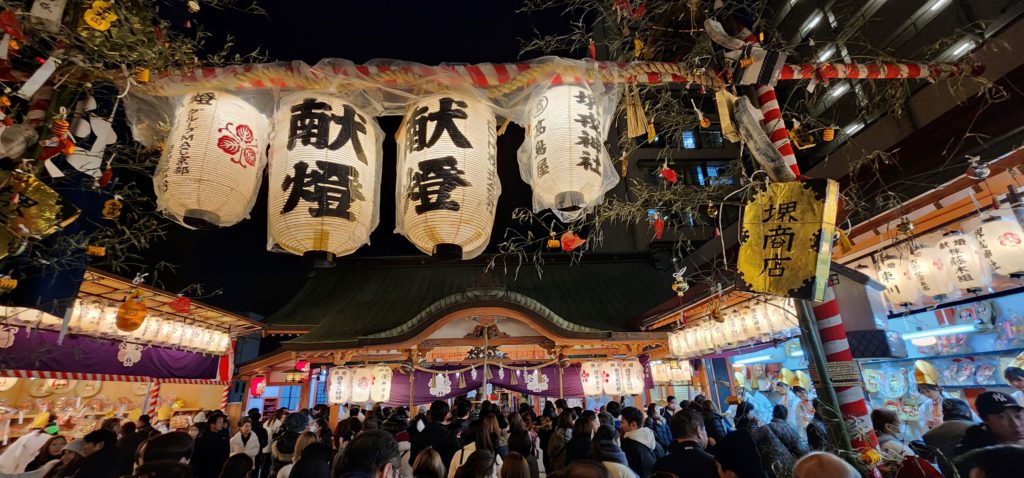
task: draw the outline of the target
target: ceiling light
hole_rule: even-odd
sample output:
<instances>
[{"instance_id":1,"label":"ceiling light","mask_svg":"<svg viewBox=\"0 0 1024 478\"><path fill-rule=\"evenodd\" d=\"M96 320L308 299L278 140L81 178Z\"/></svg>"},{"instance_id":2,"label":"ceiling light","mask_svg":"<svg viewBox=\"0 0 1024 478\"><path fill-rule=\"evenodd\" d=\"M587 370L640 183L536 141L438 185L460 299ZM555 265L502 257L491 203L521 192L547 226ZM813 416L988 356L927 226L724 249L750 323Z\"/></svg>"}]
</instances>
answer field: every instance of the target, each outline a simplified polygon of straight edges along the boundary
<instances>
[{"instance_id":1,"label":"ceiling light","mask_svg":"<svg viewBox=\"0 0 1024 478\"><path fill-rule=\"evenodd\" d=\"M938 344L937 343L937 338L933 336L931 337L917 338L910 341L912 345L919 347L926 347Z\"/></svg>"},{"instance_id":2,"label":"ceiling light","mask_svg":"<svg viewBox=\"0 0 1024 478\"><path fill-rule=\"evenodd\" d=\"M862 129L865 125L861 122L856 122L850 124L843 128L844 133L848 136L852 136Z\"/></svg>"},{"instance_id":3,"label":"ceiling light","mask_svg":"<svg viewBox=\"0 0 1024 478\"><path fill-rule=\"evenodd\" d=\"M824 62L828 60L835 54L836 50L834 46L832 46L820 53L817 58L818 62Z\"/></svg>"},{"instance_id":4,"label":"ceiling light","mask_svg":"<svg viewBox=\"0 0 1024 478\"><path fill-rule=\"evenodd\" d=\"M934 337L975 332L978 330L974 324L962 324L958 325L952 326L929 330L921 330L902 334L902 337L906 340L911 340L930 337Z\"/></svg>"},{"instance_id":5,"label":"ceiling light","mask_svg":"<svg viewBox=\"0 0 1024 478\"><path fill-rule=\"evenodd\" d=\"M823 16L819 11L809 18L809 20L805 24L801 31L805 34L815 28L818 24L822 20Z\"/></svg>"},{"instance_id":6,"label":"ceiling light","mask_svg":"<svg viewBox=\"0 0 1024 478\"><path fill-rule=\"evenodd\" d=\"M834 99L839 97L846 93L849 89L849 85L847 83L843 83L838 86L831 91L830 96Z\"/></svg>"},{"instance_id":7,"label":"ceiling light","mask_svg":"<svg viewBox=\"0 0 1024 478\"><path fill-rule=\"evenodd\" d=\"M763 362L767 362L772 360L772 355L760 355L756 356L733 361L733 365L741 365L757 363Z\"/></svg>"},{"instance_id":8,"label":"ceiling light","mask_svg":"<svg viewBox=\"0 0 1024 478\"><path fill-rule=\"evenodd\" d=\"M928 11L935 12L943 8L950 3L950 0L932 0L931 5Z\"/></svg>"}]
</instances>

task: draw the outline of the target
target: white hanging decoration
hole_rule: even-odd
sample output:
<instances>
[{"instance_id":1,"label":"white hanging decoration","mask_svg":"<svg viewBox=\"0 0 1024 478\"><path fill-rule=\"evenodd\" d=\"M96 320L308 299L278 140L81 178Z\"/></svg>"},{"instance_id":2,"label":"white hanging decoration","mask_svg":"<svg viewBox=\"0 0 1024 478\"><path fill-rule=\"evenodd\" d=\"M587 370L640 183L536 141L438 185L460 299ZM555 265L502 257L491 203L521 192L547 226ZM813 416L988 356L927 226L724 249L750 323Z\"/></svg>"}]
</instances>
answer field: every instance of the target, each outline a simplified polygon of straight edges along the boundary
<instances>
[{"instance_id":1,"label":"white hanging decoration","mask_svg":"<svg viewBox=\"0 0 1024 478\"><path fill-rule=\"evenodd\" d=\"M10 347L14 344L16 335L20 329L16 326L0 326L0 349L5 349Z\"/></svg>"},{"instance_id":2,"label":"white hanging decoration","mask_svg":"<svg viewBox=\"0 0 1024 478\"><path fill-rule=\"evenodd\" d=\"M910 257L902 255L884 255L878 264L878 281L886 287L885 294L891 304L896 305L912 304L919 302L921 293L910 266Z\"/></svg>"},{"instance_id":3,"label":"white hanging decoration","mask_svg":"<svg viewBox=\"0 0 1024 478\"><path fill-rule=\"evenodd\" d=\"M452 383L447 374L441 373L437 373L432 377L428 391L432 396L439 397L445 396L451 393L452 389Z\"/></svg>"},{"instance_id":4,"label":"white hanging decoration","mask_svg":"<svg viewBox=\"0 0 1024 478\"><path fill-rule=\"evenodd\" d=\"M966 235L959 231L950 231L940 240L937 247L944 256L946 264L952 275L956 287L970 292L979 291L988 287L992 280L992 273L988 262L983 260L980 247L974 237Z\"/></svg>"},{"instance_id":5,"label":"white hanging decoration","mask_svg":"<svg viewBox=\"0 0 1024 478\"><path fill-rule=\"evenodd\" d=\"M600 368L601 372L602 390L605 395L616 396L622 395L625 390L621 367L621 362L615 360L602 362Z\"/></svg>"},{"instance_id":6,"label":"white hanging decoration","mask_svg":"<svg viewBox=\"0 0 1024 478\"><path fill-rule=\"evenodd\" d=\"M367 111L340 97L322 92L294 92L281 97L275 114L269 166L269 189L268 210L269 248L277 247L293 254L304 255L330 263L334 257L350 254L366 243L378 220L377 205L379 200L383 133L373 117L380 111Z\"/></svg>"},{"instance_id":7,"label":"white hanging decoration","mask_svg":"<svg viewBox=\"0 0 1024 478\"><path fill-rule=\"evenodd\" d=\"M392 370L388 367L384 365L373 366L373 380L371 388L370 399L375 402L385 402L390 399L392 382Z\"/></svg>"},{"instance_id":8,"label":"white hanging decoration","mask_svg":"<svg viewBox=\"0 0 1024 478\"><path fill-rule=\"evenodd\" d=\"M407 111L404 128L400 131L399 144L396 232L403 234L421 251L444 258L469 259L478 256L487 246L501 189L496 167L497 139L495 114L486 102L466 95L448 94L425 97L412 103Z\"/></svg>"},{"instance_id":9,"label":"white hanging decoration","mask_svg":"<svg viewBox=\"0 0 1024 478\"><path fill-rule=\"evenodd\" d=\"M340 404L349 402L352 392L352 370L344 367L333 367L329 373L328 400L329 404Z\"/></svg>"},{"instance_id":10,"label":"white hanging decoration","mask_svg":"<svg viewBox=\"0 0 1024 478\"><path fill-rule=\"evenodd\" d=\"M587 210L602 202L604 194L618 183L618 176L604 145L616 103L608 103L609 99L617 102L618 94L598 94L585 82L568 82L572 77L557 77L553 84L530 102L528 136L518 151L521 176L533 188L533 204L535 212L550 208L560 220L567 222L577 219Z\"/></svg>"},{"instance_id":11,"label":"white hanging decoration","mask_svg":"<svg viewBox=\"0 0 1024 478\"><path fill-rule=\"evenodd\" d=\"M994 273L1004 276L1017 276L1024 273L1024 230L1014 217L1008 217L996 216L983 220L982 224L974 230L974 235L983 251L983 256L988 262Z\"/></svg>"},{"instance_id":12,"label":"white hanging decoration","mask_svg":"<svg viewBox=\"0 0 1024 478\"><path fill-rule=\"evenodd\" d=\"M373 371L371 367L360 367L355 369L352 379L352 384L351 401L356 402L366 402L370 400L370 392L373 381Z\"/></svg>"},{"instance_id":13,"label":"white hanging decoration","mask_svg":"<svg viewBox=\"0 0 1024 478\"><path fill-rule=\"evenodd\" d=\"M97 103L93 95L89 95L77 103L75 109L75 118L70 127L70 131L76 140L77 148L67 158L68 164L79 171L90 175L98 179L103 173L103 161L107 146L117 143L117 136L110 119L96 113ZM88 148L82 146L89 144Z\"/></svg>"},{"instance_id":14,"label":"white hanging decoration","mask_svg":"<svg viewBox=\"0 0 1024 478\"><path fill-rule=\"evenodd\" d=\"M525 379L528 390L534 392L543 392L548 390L549 386L549 377L538 369L536 369L531 373L526 374Z\"/></svg>"},{"instance_id":15,"label":"white hanging decoration","mask_svg":"<svg viewBox=\"0 0 1024 478\"><path fill-rule=\"evenodd\" d=\"M119 350L117 356L118 361L126 368L131 367L140 361L142 357L143 346L139 344L127 343L122 342L119 346Z\"/></svg>"},{"instance_id":16,"label":"white hanging decoration","mask_svg":"<svg viewBox=\"0 0 1024 478\"><path fill-rule=\"evenodd\" d=\"M638 395L643 393L645 389L644 370L638 359L620 361L620 373L624 391L627 395Z\"/></svg>"},{"instance_id":17,"label":"white hanging decoration","mask_svg":"<svg viewBox=\"0 0 1024 478\"><path fill-rule=\"evenodd\" d=\"M601 396L602 389L601 362L591 361L581 363L580 371L580 375L583 391L586 396Z\"/></svg>"},{"instance_id":18,"label":"white hanging decoration","mask_svg":"<svg viewBox=\"0 0 1024 478\"><path fill-rule=\"evenodd\" d=\"M233 225L248 217L257 195L265 163L264 152L269 125L268 119L250 103L235 95L219 91L201 91L181 97L162 156L154 174L154 182L159 210L186 226L192 228L213 228Z\"/></svg>"},{"instance_id":19,"label":"white hanging decoration","mask_svg":"<svg viewBox=\"0 0 1024 478\"><path fill-rule=\"evenodd\" d=\"M917 250L910 262L910 268L918 284L919 288L924 295L935 298L941 298L957 292L952 275L952 271L948 266L943 254L936 247L924 247Z\"/></svg>"}]
</instances>

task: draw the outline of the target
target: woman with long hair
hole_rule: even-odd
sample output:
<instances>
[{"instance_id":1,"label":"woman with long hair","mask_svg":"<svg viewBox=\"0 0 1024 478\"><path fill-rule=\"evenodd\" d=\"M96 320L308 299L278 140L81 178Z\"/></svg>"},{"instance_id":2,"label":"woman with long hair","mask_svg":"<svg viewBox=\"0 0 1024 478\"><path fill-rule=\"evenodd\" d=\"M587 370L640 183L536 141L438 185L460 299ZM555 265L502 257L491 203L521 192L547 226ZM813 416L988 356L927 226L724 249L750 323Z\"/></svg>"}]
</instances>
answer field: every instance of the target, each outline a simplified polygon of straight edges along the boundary
<instances>
[{"instance_id":1,"label":"woman with long hair","mask_svg":"<svg viewBox=\"0 0 1024 478\"><path fill-rule=\"evenodd\" d=\"M467 459L463 465L458 468L454 473L449 472L450 478L497 478L502 464L499 456L487 450L476 450Z\"/></svg>"},{"instance_id":2,"label":"woman with long hair","mask_svg":"<svg viewBox=\"0 0 1024 478\"><path fill-rule=\"evenodd\" d=\"M531 478L531 471L526 459L527 458L520 454L515 452L510 452L500 470L500 478ZM537 478L534 475L532 478Z\"/></svg>"},{"instance_id":3,"label":"woman with long hair","mask_svg":"<svg viewBox=\"0 0 1024 478\"><path fill-rule=\"evenodd\" d=\"M305 431L300 434L295 443L294 450L291 456L291 462L281 467L276 476L276 478L288 478L294 466L294 464L298 462L302 455L303 450L309 445L318 441L316 434L310 431Z\"/></svg>"},{"instance_id":4,"label":"woman with long hair","mask_svg":"<svg viewBox=\"0 0 1024 478\"><path fill-rule=\"evenodd\" d=\"M25 469L25 472L37 470L47 463L54 460L60 459L64 446L68 443L66 438L60 435L55 435L48 439L38 450L33 460L29 462Z\"/></svg>"},{"instance_id":5,"label":"woman with long hair","mask_svg":"<svg viewBox=\"0 0 1024 478\"><path fill-rule=\"evenodd\" d=\"M225 462L218 477L221 478L249 478L254 466L254 462L251 456L244 453L237 453L230 456Z\"/></svg>"},{"instance_id":6,"label":"woman with long hair","mask_svg":"<svg viewBox=\"0 0 1024 478\"><path fill-rule=\"evenodd\" d=\"M467 444L454 455L448 469L448 478L454 478L457 470L466 463L472 455L479 451L487 451L495 458L496 466L500 466L503 460L497 452L498 446L498 436L500 429L495 415L491 414L486 416L483 420L471 423L469 428L463 433L464 440L468 440Z\"/></svg>"},{"instance_id":7,"label":"woman with long hair","mask_svg":"<svg viewBox=\"0 0 1024 478\"><path fill-rule=\"evenodd\" d=\"M287 408L277 408L271 417L264 422L264 426L267 430L271 440L276 439L277 435L285 421L287 414Z\"/></svg>"},{"instance_id":8,"label":"woman with long hair","mask_svg":"<svg viewBox=\"0 0 1024 478\"><path fill-rule=\"evenodd\" d=\"M565 468L567 462L566 457L567 446L572 437L573 418L571 411L565 410L559 415L556 427L550 438L546 451L548 460L546 470L548 474L561 471Z\"/></svg>"}]
</instances>

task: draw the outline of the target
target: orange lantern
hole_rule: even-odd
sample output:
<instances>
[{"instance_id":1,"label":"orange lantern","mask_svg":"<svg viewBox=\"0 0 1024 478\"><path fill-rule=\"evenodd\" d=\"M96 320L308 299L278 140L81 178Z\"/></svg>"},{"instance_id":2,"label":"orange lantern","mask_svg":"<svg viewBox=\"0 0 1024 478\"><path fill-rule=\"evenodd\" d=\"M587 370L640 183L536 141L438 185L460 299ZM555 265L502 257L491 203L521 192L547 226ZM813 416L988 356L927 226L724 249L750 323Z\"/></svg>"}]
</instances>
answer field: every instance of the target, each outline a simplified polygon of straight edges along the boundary
<instances>
[{"instance_id":1,"label":"orange lantern","mask_svg":"<svg viewBox=\"0 0 1024 478\"><path fill-rule=\"evenodd\" d=\"M136 330L143 324L148 312L148 308L140 299L137 295L133 294L133 297L129 298L118 307L116 318L116 325L118 329L124 332L131 332Z\"/></svg>"}]
</instances>

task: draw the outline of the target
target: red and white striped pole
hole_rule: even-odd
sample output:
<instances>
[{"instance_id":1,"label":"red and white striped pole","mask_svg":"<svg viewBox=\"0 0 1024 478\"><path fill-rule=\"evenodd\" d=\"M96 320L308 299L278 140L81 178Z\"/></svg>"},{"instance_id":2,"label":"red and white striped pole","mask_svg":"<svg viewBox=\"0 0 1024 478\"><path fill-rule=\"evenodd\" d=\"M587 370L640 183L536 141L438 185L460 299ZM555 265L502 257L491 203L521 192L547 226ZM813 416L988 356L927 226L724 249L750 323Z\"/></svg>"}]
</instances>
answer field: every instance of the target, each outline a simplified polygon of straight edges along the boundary
<instances>
[{"instance_id":1,"label":"red and white striped pole","mask_svg":"<svg viewBox=\"0 0 1024 478\"><path fill-rule=\"evenodd\" d=\"M222 411L226 411L228 403L231 386L231 382L228 382L224 387L219 409Z\"/></svg>"},{"instance_id":2,"label":"red and white striped pole","mask_svg":"<svg viewBox=\"0 0 1024 478\"><path fill-rule=\"evenodd\" d=\"M834 387L839 409L846 426L853 449L860 450L878 447L878 441L870 420L869 411L862 387L854 384L859 382L859 371L854 361L840 313L839 307L832 285L828 284L825 291L824 300L813 307L815 323L827 363L827 367L831 368L829 376L836 375L831 372L838 371L840 377L831 377L833 381L840 378L842 384Z\"/></svg>"},{"instance_id":3,"label":"red and white striped pole","mask_svg":"<svg viewBox=\"0 0 1024 478\"><path fill-rule=\"evenodd\" d=\"M148 415L154 415L159 407L160 383L159 381L154 381L150 383L146 406L144 407L143 414Z\"/></svg>"}]
</instances>

